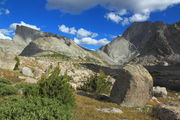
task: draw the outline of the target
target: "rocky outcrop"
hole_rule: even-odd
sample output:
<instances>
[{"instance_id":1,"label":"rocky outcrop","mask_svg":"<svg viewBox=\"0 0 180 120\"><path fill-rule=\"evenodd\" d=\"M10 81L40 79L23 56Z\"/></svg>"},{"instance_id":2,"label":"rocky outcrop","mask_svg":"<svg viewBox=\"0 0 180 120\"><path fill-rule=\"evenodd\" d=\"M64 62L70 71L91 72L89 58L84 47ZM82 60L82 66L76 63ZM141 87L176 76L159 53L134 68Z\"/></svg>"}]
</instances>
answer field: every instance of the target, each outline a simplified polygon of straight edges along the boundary
<instances>
[{"instance_id":1,"label":"rocky outcrop","mask_svg":"<svg viewBox=\"0 0 180 120\"><path fill-rule=\"evenodd\" d=\"M179 91L180 91L180 65L178 64L174 65L164 66L146 66L146 69L149 71L153 78L154 82L154 86L158 86L165 87L168 89Z\"/></svg>"},{"instance_id":2,"label":"rocky outcrop","mask_svg":"<svg viewBox=\"0 0 180 120\"><path fill-rule=\"evenodd\" d=\"M130 61L135 58L138 54L138 50L137 52L136 47L123 37L119 37L113 41L105 46L101 48L100 49L98 52L101 57L110 64L113 65L120 65L118 64L122 65Z\"/></svg>"},{"instance_id":3,"label":"rocky outcrop","mask_svg":"<svg viewBox=\"0 0 180 120\"><path fill-rule=\"evenodd\" d=\"M180 62L180 56L179 58L180 50L180 33L180 22L178 22L174 24L168 24L161 22L135 22L126 30L122 36L117 38L113 41L104 47L99 50L104 53L112 59L116 64L120 64L127 62L134 58L134 63L139 63L145 65L153 65L160 64L162 60L163 61L173 62L178 63ZM139 56L135 59L134 52L135 54L137 50L139 54ZM123 41L126 40L126 42ZM121 62L124 61L126 62Z\"/></svg>"},{"instance_id":4,"label":"rocky outcrop","mask_svg":"<svg viewBox=\"0 0 180 120\"><path fill-rule=\"evenodd\" d=\"M127 65L119 72L120 76L115 82L111 91L110 98L113 102L126 106L140 106L146 104L152 97L153 80L150 74L149 73L143 66L139 65Z\"/></svg>"},{"instance_id":5,"label":"rocky outcrop","mask_svg":"<svg viewBox=\"0 0 180 120\"><path fill-rule=\"evenodd\" d=\"M157 106L153 109L153 115L161 120L180 120L180 104L172 103L167 103L165 104L161 104Z\"/></svg>"},{"instance_id":6,"label":"rocky outcrop","mask_svg":"<svg viewBox=\"0 0 180 120\"><path fill-rule=\"evenodd\" d=\"M15 67L16 62L15 57L14 55L11 55L4 52L0 49L0 68L3 69L13 70Z\"/></svg>"}]
</instances>

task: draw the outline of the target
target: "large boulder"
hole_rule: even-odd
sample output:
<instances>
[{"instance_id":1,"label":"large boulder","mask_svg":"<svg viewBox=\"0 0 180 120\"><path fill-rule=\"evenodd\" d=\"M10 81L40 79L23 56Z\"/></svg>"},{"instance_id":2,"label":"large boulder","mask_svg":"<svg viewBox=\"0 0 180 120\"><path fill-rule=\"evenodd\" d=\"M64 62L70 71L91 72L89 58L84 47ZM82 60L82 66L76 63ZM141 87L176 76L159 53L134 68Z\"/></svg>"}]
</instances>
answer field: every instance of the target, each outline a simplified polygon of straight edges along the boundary
<instances>
[{"instance_id":1,"label":"large boulder","mask_svg":"<svg viewBox=\"0 0 180 120\"><path fill-rule=\"evenodd\" d=\"M117 79L116 80L111 91L110 98L112 102L126 106L140 106L146 104L152 97L153 80L150 74L149 73L143 66L139 65L130 65L130 64L122 68L119 74L119 78Z\"/></svg>"},{"instance_id":2,"label":"large boulder","mask_svg":"<svg viewBox=\"0 0 180 120\"><path fill-rule=\"evenodd\" d=\"M161 104L157 105L154 109L153 107L153 115L161 120L180 120L180 104L173 103L169 102L171 103Z\"/></svg>"}]
</instances>

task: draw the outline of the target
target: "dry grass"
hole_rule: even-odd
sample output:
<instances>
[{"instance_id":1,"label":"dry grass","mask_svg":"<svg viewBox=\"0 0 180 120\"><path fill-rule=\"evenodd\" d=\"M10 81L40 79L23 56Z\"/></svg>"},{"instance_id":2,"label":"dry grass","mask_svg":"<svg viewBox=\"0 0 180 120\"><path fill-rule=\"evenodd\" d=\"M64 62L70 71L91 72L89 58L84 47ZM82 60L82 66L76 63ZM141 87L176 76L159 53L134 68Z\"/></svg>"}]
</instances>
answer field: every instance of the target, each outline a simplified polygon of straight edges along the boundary
<instances>
[{"instance_id":1,"label":"dry grass","mask_svg":"<svg viewBox=\"0 0 180 120\"><path fill-rule=\"evenodd\" d=\"M0 78L4 78L10 80L14 83L15 82L20 82L21 80L17 77L19 76L23 76L21 73L17 71L13 71L9 70L0 69Z\"/></svg>"},{"instance_id":2,"label":"dry grass","mask_svg":"<svg viewBox=\"0 0 180 120\"><path fill-rule=\"evenodd\" d=\"M88 97L77 95L75 95L77 104L75 111L74 109L74 119L77 120L118 120L122 119L135 120L157 120L151 116L150 113L143 111L138 111L137 108L128 108L119 106L119 105L107 102L104 102L93 99ZM107 113L103 113L96 110L96 108L102 108L104 107L108 107L108 108L112 107L119 108L124 112L123 114Z\"/></svg>"}]
</instances>

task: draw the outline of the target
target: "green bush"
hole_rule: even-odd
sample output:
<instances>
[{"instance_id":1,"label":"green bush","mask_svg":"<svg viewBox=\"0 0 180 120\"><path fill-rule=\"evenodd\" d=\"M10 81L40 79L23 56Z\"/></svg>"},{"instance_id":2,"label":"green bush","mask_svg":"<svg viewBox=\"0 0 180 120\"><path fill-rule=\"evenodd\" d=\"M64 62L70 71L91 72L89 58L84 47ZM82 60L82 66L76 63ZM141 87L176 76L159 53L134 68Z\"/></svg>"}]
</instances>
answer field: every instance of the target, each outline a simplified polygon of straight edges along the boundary
<instances>
[{"instance_id":1,"label":"green bush","mask_svg":"<svg viewBox=\"0 0 180 120\"><path fill-rule=\"evenodd\" d=\"M105 94L109 94L112 84L108 79L108 78L102 70L101 70L98 72L100 73L90 77L84 84L80 89L88 92L96 93L100 94L104 93Z\"/></svg>"},{"instance_id":2,"label":"green bush","mask_svg":"<svg viewBox=\"0 0 180 120\"><path fill-rule=\"evenodd\" d=\"M0 78L0 84L11 84L11 81L3 78Z\"/></svg>"},{"instance_id":3,"label":"green bush","mask_svg":"<svg viewBox=\"0 0 180 120\"><path fill-rule=\"evenodd\" d=\"M13 86L5 84L0 84L0 96L4 96L17 94L18 93L18 89Z\"/></svg>"},{"instance_id":4,"label":"green bush","mask_svg":"<svg viewBox=\"0 0 180 120\"><path fill-rule=\"evenodd\" d=\"M60 71L61 70L57 67L51 74L48 78L44 77L43 76L39 83L39 93L42 97L55 98L57 99L64 104L68 104L72 106L74 106L74 104L75 102L73 93L69 83L72 78L66 74L64 75L59 75Z\"/></svg>"},{"instance_id":5,"label":"green bush","mask_svg":"<svg viewBox=\"0 0 180 120\"><path fill-rule=\"evenodd\" d=\"M15 57L16 63L14 69L15 70L19 70L20 60L17 56Z\"/></svg>"},{"instance_id":6,"label":"green bush","mask_svg":"<svg viewBox=\"0 0 180 120\"><path fill-rule=\"evenodd\" d=\"M39 96L39 85L37 84L30 83L28 84L27 82L26 84L22 84L16 85L16 88L21 89L23 92L24 96L28 97L31 96Z\"/></svg>"},{"instance_id":7,"label":"green bush","mask_svg":"<svg viewBox=\"0 0 180 120\"><path fill-rule=\"evenodd\" d=\"M69 106L64 105L61 103L56 99L44 98L36 97L28 98L14 97L10 97L8 98L0 99L0 119L3 120L70 120L72 119L71 112L68 107Z\"/></svg>"}]
</instances>

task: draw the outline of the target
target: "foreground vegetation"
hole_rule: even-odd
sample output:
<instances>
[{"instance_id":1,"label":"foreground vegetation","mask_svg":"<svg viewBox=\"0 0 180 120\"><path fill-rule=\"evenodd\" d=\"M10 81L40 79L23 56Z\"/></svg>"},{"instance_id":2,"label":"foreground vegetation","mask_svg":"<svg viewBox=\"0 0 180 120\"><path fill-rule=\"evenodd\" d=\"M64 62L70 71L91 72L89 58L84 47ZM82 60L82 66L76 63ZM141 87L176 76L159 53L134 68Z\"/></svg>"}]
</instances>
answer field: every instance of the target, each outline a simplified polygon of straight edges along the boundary
<instances>
[{"instance_id":1,"label":"foreground vegetation","mask_svg":"<svg viewBox=\"0 0 180 120\"><path fill-rule=\"evenodd\" d=\"M4 96L0 100L0 119L5 120L71 120L72 118L72 112L71 112L75 104L75 101L73 93L69 84L69 81L72 79L67 74L59 76L60 70L61 69L57 68L50 74L52 75L48 76L43 76L41 80L40 80L38 84L22 84L14 86L9 82L4 79L0 79L0 96ZM21 95L18 94L17 90L21 90L23 94Z\"/></svg>"}]
</instances>

